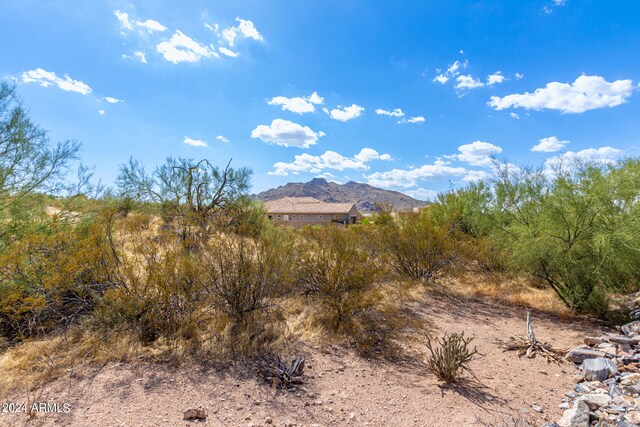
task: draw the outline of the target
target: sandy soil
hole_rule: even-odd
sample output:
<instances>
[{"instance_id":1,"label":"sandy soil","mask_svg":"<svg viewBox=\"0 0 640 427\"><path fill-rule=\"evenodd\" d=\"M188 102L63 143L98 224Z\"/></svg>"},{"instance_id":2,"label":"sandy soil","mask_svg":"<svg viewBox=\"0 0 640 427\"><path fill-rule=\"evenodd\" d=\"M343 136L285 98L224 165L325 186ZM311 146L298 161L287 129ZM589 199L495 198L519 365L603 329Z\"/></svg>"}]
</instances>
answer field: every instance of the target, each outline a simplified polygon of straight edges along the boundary
<instances>
[{"instance_id":1,"label":"sandy soil","mask_svg":"<svg viewBox=\"0 0 640 427\"><path fill-rule=\"evenodd\" d=\"M38 401L70 404L70 413L40 414L27 423L27 415L0 413L0 426L29 425L60 426L300 426L539 426L547 420L558 419L562 412L558 407L563 395L573 384L574 366L566 363L559 366L545 363L543 359L520 359L513 353L503 353L496 344L496 339L524 333L525 309L480 301L458 301L441 295L423 303L413 303L412 308L435 325L438 333L465 331L466 335L473 336L482 355L471 364L476 377L454 387L443 389L421 361L392 362L363 359L348 349L334 346L322 351L309 346L301 351L307 358L306 383L295 391L276 390L258 381L254 373L242 368L217 369L209 367L136 364L109 364L90 377L58 379L45 389ZM598 326L582 322L565 323L555 317L533 312L532 317L538 338L560 348L579 344L585 335L597 335ZM205 407L209 418L204 422L187 422L182 420L183 410ZM12 396L0 400L23 402L26 397ZM542 414L532 410L532 404L542 406Z\"/></svg>"}]
</instances>

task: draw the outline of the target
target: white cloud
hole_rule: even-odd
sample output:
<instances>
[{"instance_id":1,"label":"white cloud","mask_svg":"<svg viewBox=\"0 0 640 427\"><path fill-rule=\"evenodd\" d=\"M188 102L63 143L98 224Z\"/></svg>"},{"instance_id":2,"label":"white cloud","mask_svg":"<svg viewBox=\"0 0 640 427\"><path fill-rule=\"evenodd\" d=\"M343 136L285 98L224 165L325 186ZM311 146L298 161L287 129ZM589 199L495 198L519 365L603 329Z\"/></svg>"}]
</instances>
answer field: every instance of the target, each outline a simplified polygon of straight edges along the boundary
<instances>
[{"instance_id":1,"label":"white cloud","mask_svg":"<svg viewBox=\"0 0 640 427\"><path fill-rule=\"evenodd\" d=\"M157 51L163 55L164 59L175 64L182 62L196 62L203 58L209 58L215 56L215 53L212 48L199 43L187 36L178 29L173 35L169 41L160 42L157 46Z\"/></svg>"},{"instance_id":2,"label":"white cloud","mask_svg":"<svg viewBox=\"0 0 640 427\"><path fill-rule=\"evenodd\" d=\"M249 38L258 41L262 41L263 39L262 35L258 31L255 26L253 22L249 20L245 20L238 17L236 19L238 26L230 27L223 29L221 35L223 39L227 42L229 46L234 46L238 37Z\"/></svg>"},{"instance_id":3,"label":"white cloud","mask_svg":"<svg viewBox=\"0 0 640 427\"><path fill-rule=\"evenodd\" d=\"M516 113L511 112L510 114L509 114L511 118L516 119L520 119L520 116Z\"/></svg>"},{"instance_id":4,"label":"white cloud","mask_svg":"<svg viewBox=\"0 0 640 427\"><path fill-rule=\"evenodd\" d=\"M462 167L452 167L446 162L441 160L437 160L432 164L424 165L418 168L406 169L394 169L390 171L380 172L376 172L365 177L370 185L388 188L408 188L415 187L419 181L425 181L441 179L445 179L453 177L463 177L469 174L470 171Z\"/></svg>"},{"instance_id":5,"label":"white cloud","mask_svg":"<svg viewBox=\"0 0 640 427\"><path fill-rule=\"evenodd\" d=\"M382 160L391 161L392 159L389 154L384 154L380 155L376 150L369 148L363 148L359 153L354 156L354 160L355 159L364 163L373 160Z\"/></svg>"},{"instance_id":6,"label":"white cloud","mask_svg":"<svg viewBox=\"0 0 640 427\"><path fill-rule=\"evenodd\" d=\"M490 174L483 170L469 170L467 174L463 177L463 181L468 182L475 182L479 181L488 179L490 175Z\"/></svg>"},{"instance_id":7,"label":"white cloud","mask_svg":"<svg viewBox=\"0 0 640 427\"><path fill-rule=\"evenodd\" d=\"M504 82L505 78L500 71L498 71L488 76L487 81L487 85L491 85L498 84Z\"/></svg>"},{"instance_id":8,"label":"white cloud","mask_svg":"<svg viewBox=\"0 0 640 427\"><path fill-rule=\"evenodd\" d=\"M492 165L493 161L492 157L502 152L502 148L491 143L480 141L475 141L470 144L461 145L457 149L461 153L450 156L445 156L448 158L454 158L460 161L462 161L474 166L488 167Z\"/></svg>"},{"instance_id":9,"label":"white cloud","mask_svg":"<svg viewBox=\"0 0 640 427\"><path fill-rule=\"evenodd\" d=\"M147 19L147 20L143 22L141 21L137 21L137 26L148 31L149 32L163 32L167 30L167 29L168 28L161 24L157 21L149 19Z\"/></svg>"},{"instance_id":10,"label":"white cloud","mask_svg":"<svg viewBox=\"0 0 640 427\"><path fill-rule=\"evenodd\" d=\"M239 24L238 28L242 34L246 38L250 38L257 41L262 41L263 39L262 35L258 31L255 27L254 23L249 20L244 20L238 17L237 16L236 20Z\"/></svg>"},{"instance_id":11,"label":"white cloud","mask_svg":"<svg viewBox=\"0 0 640 427\"><path fill-rule=\"evenodd\" d=\"M395 109L391 111L386 110L379 108L374 111L378 115L385 115L393 117L403 117L405 114L402 109L398 108Z\"/></svg>"},{"instance_id":12,"label":"white cloud","mask_svg":"<svg viewBox=\"0 0 640 427\"><path fill-rule=\"evenodd\" d=\"M322 105L325 99L321 97L314 91L309 97L297 97L289 98L282 96L275 97L268 101L268 105L281 105L283 110L287 110L299 114L309 113L315 111L315 105Z\"/></svg>"},{"instance_id":13,"label":"white cloud","mask_svg":"<svg viewBox=\"0 0 640 427\"><path fill-rule=\"evenodd\" d=\"M556 4L554 5L560 6L565 4L566 2L566 0L554 0L552 1Z\"/></svg>"},{"instance_id":14,"label":"white cloud","mask_svg":"<svg viewBox=\"0 0 640 427\"><path fill-rule=\"evenodd\" d=\"M112 104L122 103L123 101L119 99L112 97L103 97L104 100L109 103Z\"/></svg>"},{"instance_id":15,"label":"white cloud","mask_svg":"<svg viewBox=\"0 0 640 427\"><path fill-rule=\"evenodd\" d=\"M422 123L426 121L426 119L422 116L414 116L416 117L404 118L403 118L396 123L400 124L413 124Z\"/></svg>"},{"instance_id":16,"label":"white cloud","mask_svg":"<svg viewBox=\"0 0 640 427\"><path fill-rule=\"evenodd\" d=\"M531 151L538 152L555 152L559 151L563 149L565 145L569 144L569 140L559 140L556 136L549 137L540 139L539 144L538 144L531 148Z\"/></svg>"},{"instance_id":17,"label":"white cloud","mask_svg":"<svg viewBox=\"0 0 640 427\"><path fill-rule=\"evenodd\" d=\"M197 147L207 147L208 145L206 141L202 140L193 139L189 137L185 136L184 139L184 144Z\"/></svg>"},{"instance_id":18,"label":"white cloud","mask_svg":"<svg viewBox=\"0 0 640 427\"><path fill-rule=\"evenodd\" d=\"M470 75L459 75L456 79L456 83L454 87L457 89L466 89L468 90L484 86L484 83Z\"/></svg>"},{"instance_id":19,"label":"white cloud","mask_svg":"<svg viewBox=\"0 0 640 427\"><path fill-rule=\"evenodd\" d=\"M120 11L121 10L115 10L114 14L120 23L123 28L127 30L131 30L134 28L133 23L129 20L129 16L128 13Z\"/></svg>"},{"instance_id":20,"label":"white cloud","mask_svg":"<svg viewBox=\"0 0 640 427\"><path fill-rule=\"evenodd\" d=\"M456 61L451 65L449 67L447 70L447 74L452 75L456 75L458 74L460 69L462 68L466 68L469 62L465 60L464 62Z\"/></svg>"},{"instance_id":21,"label":"white cloud","mask_svg":"<svg viewBox=\"0 0 640 427\"><path fill-rule=\"evenodd\" d=\"M140 51L136 51L131 55L122 54L122 59L130 59L134 60L134 59L138 60L142 63L146 64L147 62L146 55L144 52Z\"/></svg>"},{"instance_id":22,"label":"white cloud","mask_svg":"<svg viewBox=\"0 0 640 427\"><path fill-rule=\"evenodd\" d=\"M226 144L230 143L230 140L224 136L223 135L220 135L216 136L216 139Z\"/></svg>"},{"instance_id":23,"label":"white cloud","mask_svg":"<svg viewBox=\"0 0 640 427\"><path fill-rule=\"evenodd\" d=\"M466 68L468 65L468 61L466 60L463 62L457 60L452 64L451 64L443 74L440 69L436 70L438 74L434 77L433 81L443 84L448 83L449 79L460 75L460 70Z\"/></svg>"},{"instance_id":24,"label":"white cloud","mask_svg":"<svg viewBox=\"0 0 640 427\"><path fill-rule=\"evenodd\" d=\"M594 109L617 106L626 103L628 99L636 89L632 80L619 80L609 83L603 77L582 75L576 79L574 83L549 82L544 88L538 88L532 93L514 94L503 97L492 96L487 104L498 110L510 108L521 108L537 110L549 109L561 111L563 113L580 113Z\"/></svg>"},{"instance_id":25,"label":"white cloud","mask_svg":"<svg viewBox=\"0 0 640 427\"><path fill-rule=\"evenodd\" d=\"M546 160L545 165L545 173L550 174L557 170L565 170L581 163L590 162L604 164L612 163L622 155L624 151L608 146L604 147L596 148L590 148L576 152L569 151L560 155L552 157Z\"/></svg>"},{"instance_id":26,"label":"white cloud","mask_svg":"<svg viewBox=\"0 0 640 427\"><path fill-rule=\"evenodd\" d=\"M54 72L50 72L40 68L37 69L23 72L21 76L23 83L30 83L34 82L39 83L41 87L48 87L53 84L65 91L75 92L84 95L91 93L92 89L86 84L80 81L72 79L66 73L63 78L58 77Z\"/></svg>"},{"instance_id":27,"label":"white cloud","mask_svg":"<svg viewBox=\"0 0 640 427\"><path fill-rule=\"evenodd\" d=\"M105 110L98 110L98 112L100 115L104 115L105 114Z\"/></svg>"},{"instance_id":28,"label":"white cloud","mask_svg":"<svg viewBox=\"0 0 640 427\"><path fill-rule=\"evenodd\" d=\"M122 28L125 30L132 30L137 27L140 30L144 30L150 33L157 32L163 32L167 30L167 27L152 19L148 19L145 21L130 19L129 14L119 10L115 10L114 14L120 23Z\"/></svg>"},{"instance_id":29,"label":"white cloud","mask_svg":"<svg viewBox=\"0 0 640 427\"><path fill-rule=\"evenodd\" d=\"M294 147L307 148L315 144L319 138L325 135L324 132L316 132L308 127L296 123L281 119L274 119L270 126L264 125L259 125L251 133L251 138L258 138L267 143L288 147Z\"/></svg>"},{"instance_id":30,"label":"white cloud","mask_svg":"<svg viewBox=\"0 0 640 427\"><path fill-rule=\"evenodd\" d=\"M373 160L391 160L391 156L387 154L380 155L377 151L370 148L363 148L360 152L351 158L342 155L333 151L327 151L323 154L318 156L314 156L307 153L295 156L294 161L290 163L278 162L274 165L275 171L268 173L274 175L286 176L290 173L297 174L302 172L306 172L318 174L326 169L338 170L341 171L346 169L369 170L367 163Z\"/></svg>"},{"instance_id":31,"label":"white cloud","mask_svg":"<svg viewBox=\"0 0 640 427\"><path fill-rule=\"evenodd\" d=\"M353 104L350 106L340 106L330 111L327 108L323 109L331 118L337 120L345 122L352 119L359 117L364 110L364 107Z\"/></svg>"},{"instance_id":32,"label":"white cloud","mask_svg":"<svg viewBox=\"0 0 640 427\"><path fill-rule=\"evenodd\" d=\"M413 198L426 201L429 200L434 200L437 196L438 192L433 190L422 188L410 190L405 190L403 193Z\"/></svg>"},{"instance_id":33,"label":"white cloud","mask_svg":"<svg viewBox=\"0 0 640 427\"><path fill-rule=\"evenodd\" d=\"M518 79L518 80L523 78L524 76L524 74L519 73L515 73L515 78Z\"/></svg>"},{"instance_id":34,"label":"white cloud","mask_svg":"<svg viewBox=\"0 0 640 427\"><path fill-rule=\"evenodd\" d=\"M218 49L220 52L221 53L225 55L230 57L234 57L234 58L239 56L239 52L235 52L223 46L220 46Z\"/></svg>"},{"instance_id":35,"label":"white cloud","mask_svg":"<svg viewBox=\"0 0 640 427\"><path fill-rule=\"evenodd\" d=\"M447 83L449 79L450 78L443 74L439 74L434 77L433 81L443 84Z\"/></svg>"}]
</instances>

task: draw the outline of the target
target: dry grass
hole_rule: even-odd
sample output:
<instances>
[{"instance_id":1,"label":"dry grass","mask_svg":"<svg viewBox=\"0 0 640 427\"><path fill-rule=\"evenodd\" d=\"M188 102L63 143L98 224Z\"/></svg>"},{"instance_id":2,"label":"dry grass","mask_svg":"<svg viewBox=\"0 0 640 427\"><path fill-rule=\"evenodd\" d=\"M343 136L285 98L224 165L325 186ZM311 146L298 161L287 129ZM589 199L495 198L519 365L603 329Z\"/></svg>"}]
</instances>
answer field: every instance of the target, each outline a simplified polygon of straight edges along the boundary
<instances>
[{"instance_id":1,"label":"dry grass","mask_svg":"<svg viewBox=\"0 0 640 427\"><path fill-rule=\"evenodd\" d=\"M513 305L529 307L538 311L556 315L565 320L573 318L576 314L564 304L551 289L535 286L529 279L498 273L481 273L465 271L443 277L430 284L427 290L447 294L462 298L473 298L478 297L501 301Z\"/></svg>"},{"instance_id":2,"label":"dry grass","mask_svg":"<svg viewBox=\"0 0 640 427\"><path fill-rule=\"evenodd\" d=\"M142 356L144 352L142 347L126 336L112 334L111 336L102 337L79 326L70 329L67 334L38 340L34 340L22 343L5 351L0 357L0 371L4 373L0 378L0 392L19 391L30 392L57 378L64 376L76 377L86 375L110 361L129 361Z\"/></svg>"}]
</instances>

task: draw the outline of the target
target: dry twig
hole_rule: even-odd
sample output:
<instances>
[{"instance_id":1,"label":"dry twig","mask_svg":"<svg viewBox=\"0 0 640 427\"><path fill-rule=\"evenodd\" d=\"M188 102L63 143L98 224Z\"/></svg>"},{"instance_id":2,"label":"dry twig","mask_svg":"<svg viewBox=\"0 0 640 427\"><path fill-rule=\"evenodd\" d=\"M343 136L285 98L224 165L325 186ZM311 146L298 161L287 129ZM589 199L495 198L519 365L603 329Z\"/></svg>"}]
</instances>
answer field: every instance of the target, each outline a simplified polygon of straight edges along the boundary
<instances>
[{"instance_id":1,"label":"dry twig","mask_svg":"<svg viewBox=\"0 0 640 427\"><path fill-rule=\"evenodd\" d=\"M502 340L498 340L498 344L504 347L504 351L517 351L518 357L525 355L529 358L533 358L538 354L544 357L548 363L553 362L558 364L562 362L563 358L567 350L555 349L548 343L541 343L536 339L532 324L529 310L527 310L527 329L528 337L520 336L512 336L506 341Z\"/></svg>"}]
</instances>

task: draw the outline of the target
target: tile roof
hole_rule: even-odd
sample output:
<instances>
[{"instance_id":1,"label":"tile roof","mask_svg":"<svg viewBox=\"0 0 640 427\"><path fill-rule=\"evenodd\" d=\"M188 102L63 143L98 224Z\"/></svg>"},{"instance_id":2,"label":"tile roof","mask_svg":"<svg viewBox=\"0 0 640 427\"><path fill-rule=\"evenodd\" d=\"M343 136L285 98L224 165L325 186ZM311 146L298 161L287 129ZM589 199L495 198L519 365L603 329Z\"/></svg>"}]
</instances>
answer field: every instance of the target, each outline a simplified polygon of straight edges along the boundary
<instances>
[{"instance_id":1,"label":"tile roof","mask_svg":"<svg viewBox=\"0 0 640 427\"><path fill-rule=\"evenodd\" d=\"M322 214L346 214L354 207L355 203L326 203L311 197L286 197L264 203L267 213L274 214L304 213L311 214L315 213Z\"/></svg>"}]
</instances>

